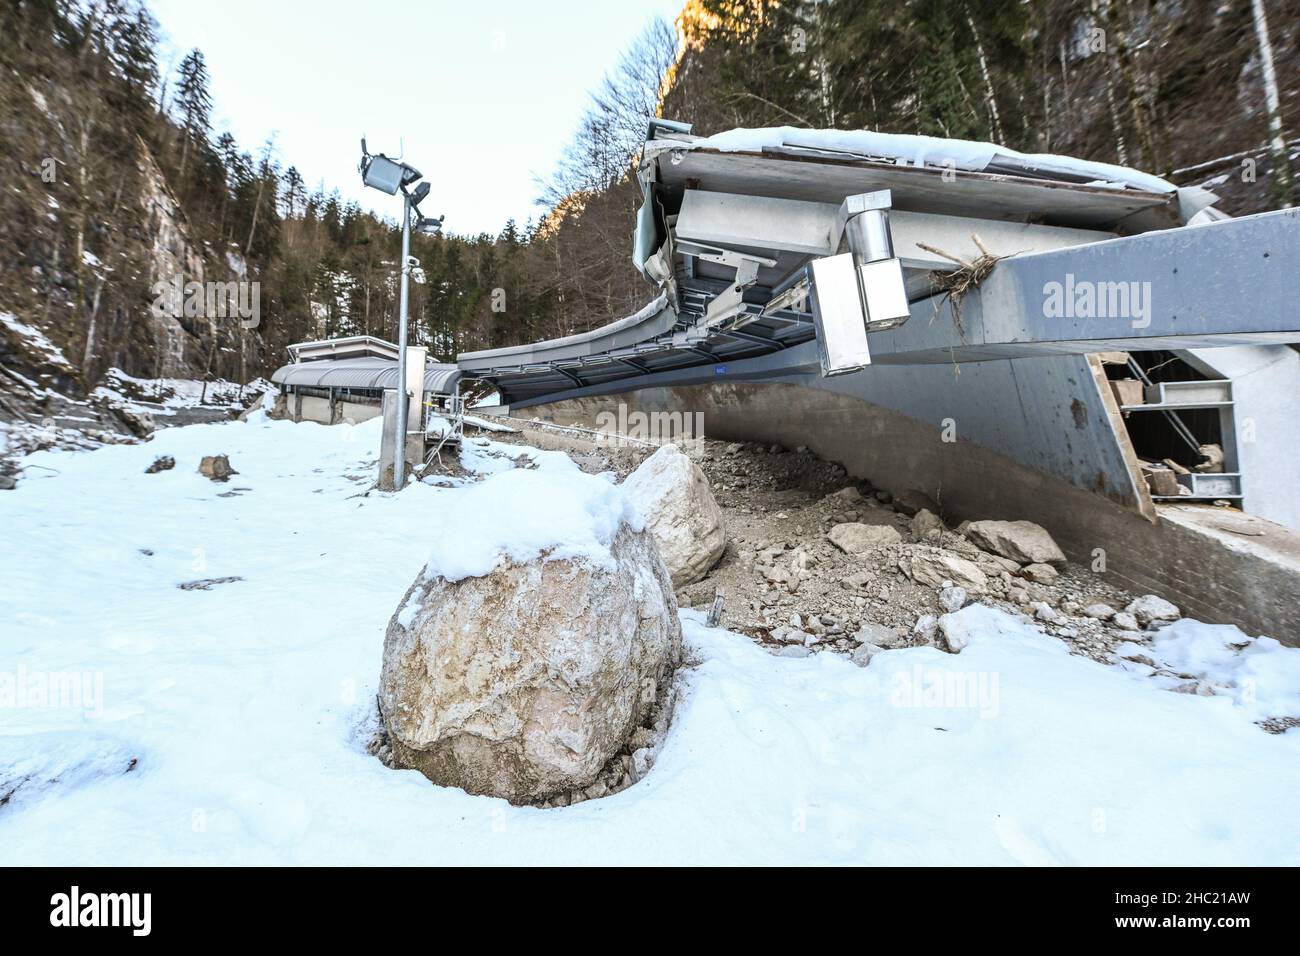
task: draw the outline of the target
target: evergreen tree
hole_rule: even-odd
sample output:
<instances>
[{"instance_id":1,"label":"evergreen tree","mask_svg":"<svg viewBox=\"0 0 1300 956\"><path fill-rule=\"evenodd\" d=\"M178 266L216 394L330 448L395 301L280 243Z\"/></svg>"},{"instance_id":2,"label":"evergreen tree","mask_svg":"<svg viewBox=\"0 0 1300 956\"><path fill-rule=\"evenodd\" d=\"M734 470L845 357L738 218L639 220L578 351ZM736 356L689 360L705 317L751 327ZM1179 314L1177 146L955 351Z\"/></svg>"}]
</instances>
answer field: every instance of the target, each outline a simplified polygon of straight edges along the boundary
<instances>
[{"instance_id":1,"label":"evergreen tree","mask_svg":"<svg viewBox=\"0 0 1300 956\"><path fill-rule=\"evenodd\" d=\"M182 61L179 67L179 79L177 87L178 104L181 115L183 138L182 157L179 178L184 184L188 158L192 144L205 143L210 124L211 104L208 73L202 52L195 47Z\"/></svg>"}]
</instances>

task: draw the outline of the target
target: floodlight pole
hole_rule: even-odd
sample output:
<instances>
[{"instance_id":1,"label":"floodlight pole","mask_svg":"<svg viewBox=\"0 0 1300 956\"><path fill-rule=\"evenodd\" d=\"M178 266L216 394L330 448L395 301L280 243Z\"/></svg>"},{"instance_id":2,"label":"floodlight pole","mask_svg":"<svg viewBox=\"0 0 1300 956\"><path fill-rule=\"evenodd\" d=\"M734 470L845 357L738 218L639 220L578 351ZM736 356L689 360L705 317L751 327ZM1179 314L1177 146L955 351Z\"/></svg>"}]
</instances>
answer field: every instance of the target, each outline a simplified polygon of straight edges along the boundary
<instances>
[{"instance_id":1,"label":"floodlight pole","mask_svg":"<svg viewBox=\"0 0 1300 956\"><path fill-rule=\"evenodd\" d=\"M399 349L397 390L398 402L396 413L396 435L393 473L395 490L400 491L404 486L409 400L406 387L409 284L410 264L410 198L403 187L403 208L398 345Z\"/></svg>"}]
</instances>

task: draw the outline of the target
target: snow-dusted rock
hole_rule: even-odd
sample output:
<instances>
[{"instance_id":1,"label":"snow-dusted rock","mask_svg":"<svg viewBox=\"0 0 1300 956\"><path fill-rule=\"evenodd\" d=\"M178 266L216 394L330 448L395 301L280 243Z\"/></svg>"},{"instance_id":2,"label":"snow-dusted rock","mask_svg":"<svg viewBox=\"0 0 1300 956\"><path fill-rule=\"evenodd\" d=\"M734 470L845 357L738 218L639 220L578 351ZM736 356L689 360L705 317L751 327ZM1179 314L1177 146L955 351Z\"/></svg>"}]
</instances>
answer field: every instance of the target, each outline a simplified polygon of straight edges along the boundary
<instances>
[{"instance_id":1,"label":"snow-dusted rock","mask_svg":"<svg viewBox=\"0 0 1300 956\"><path fill-rule=\"evenodd\" d=\"M1063 620L1060 614L1046 602L1039 601L1032 603L1035 619L1042 622L1050 624L1059 623Z\"/></svg>"},{"instance_id":2,"label":"snow-dusted rock","mask_svg":"<svg viewBox=\"0 0 1300 956\"><path fill-rule=\"evenodd\" d=\"M874 656L884 649L870 643L863 643L854 650L851 655L851 659L853 663L860 667L866 667Z\"/></svg>"},{"instance_id":3,"label":"snow-dusted rock","mask_svg":"<svg viewBox=\"0 0 1300 956\"><path fill-rule=\"evenodd\" d=\"M938 599L940 606L945 613L952 613L958 611L964 606L968 595L964 588L954 586L941 589L938 594Z\"/></svg>"},{"instance_id":4,"label":"snow-dusted rock","mask_svg":"<svg viewBox=\"0 0 1300 956\"><path fill-rule=\"evenodd\" d=\"M872 525L856 522L850 522L835 525L826 536L836 547L848 554L859 554L900 543L903 538L896 528L886 525Z\"/></svg>"},{"instance_id":5,"label":"snow-dusted rock","mask_svg":"<svg viewBox=\"0 0 1300 956\"><path fill-rule=\"evenodd\" d=\"M397 765L418 769L435 783L522 802L588 786L646 716L680 657L681 633L672 584L650 533L622 522L610 542L608 562L582 555L505 561L486 574L450 581L441 576L418 576L387 630L380 690L381 709Z\"/></svg>"},{"instance_id":6,"label":"snow-dusted rock","mask_svg":"<svg viewBox=\"0 0 1300 956\"><path fill-rule=\"evenodd\" d=\"M966 527L965 535L981 548L1024 564L1047 564L1060 567L1066 563L1066 557L1046 530L1034 522L983 520L969 523Z\"/></svg>"},{"instance_id":7,"label":"snow-dusted rock","mask_svg":"<svg viewBox=\"0 0 1300 956\"><path fill-rule=\"evenodd\" d=\"M945 614L940 616L937 623L936 644L940 649L953 654L958 653L967 646L970 640L970 630L965 621L954 614Z\"/></svg>"},{"instance_id":8,"label":"snow-dusted rock","mask_svg":"<svg viewBox=\"0 0 1300 956\"><path fill-rule=\"evenodd\" d=\"M647 522L670 573L674 587L680 587L701 580L724 553L726 541L722 512L715 500L704 471L674 445L665 445L643 462L623 483L624 490Z\"/></svg>"},{"instance_id":9,"label":"snow-dusted rock","mask_svg":"<svg viewBox=\"0 0 1300 956\"><path fill-rule=\"evenodd\" d=\"M1148 594L1140 597L1131 602L1125 609L1127 613L1132 615L1142 627L1147 627L1156 622L1178 620L1181 615L1179 608L1170 602L1154 594Z\"/></svg>"},{"instance_id":10,"label":"snow-dusted rock","mask_svg":"<svg viewBox=\"0 0 1300 956\"><path fill-rule=\"evenodd\" d=\"M974 563L942 549L929 547L912 549L899 560L900 569L909 577L918 583L936 588L954 586L965 588L970 593L979 593L985 590L988 576Z\"/></svg>"}]
</instances>

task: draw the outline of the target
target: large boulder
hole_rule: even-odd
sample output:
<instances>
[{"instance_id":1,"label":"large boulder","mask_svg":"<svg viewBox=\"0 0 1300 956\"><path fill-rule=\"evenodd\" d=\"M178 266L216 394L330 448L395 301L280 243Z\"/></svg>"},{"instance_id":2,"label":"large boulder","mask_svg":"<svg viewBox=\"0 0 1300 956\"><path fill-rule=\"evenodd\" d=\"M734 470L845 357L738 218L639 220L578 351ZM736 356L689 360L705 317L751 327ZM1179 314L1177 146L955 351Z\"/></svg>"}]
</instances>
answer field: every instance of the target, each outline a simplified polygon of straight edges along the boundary
<instances>
[{"instance_id":1,"label":"large boulder","mask_svg":"<svg viewBox=\"0 0 1300 956\"><path fill-rule=\"evenodd\" d=\"M387 628L379 700L396 765L417 769L435 783L524 803L589 785L646 718L680 658L681 632L672 585L652 535L635 521L620 520L603 556L585 553L590 549L552 548L527 559L506 556L489 572L452 580L426 570L416 580Z\"/></svg>"},{"instance_id":2,"label":"large boulder","mask_svg":"<svg viewBox=\"0 0 1300 956\"><path fill-rule=\"evenodd\" d=\"M1031 521L1009 521L983 520L970 522L966 527L965 533L969 539L983 549L1025 565L1046 564L1056 567L1064 566L1067 558L1046 530Z\"/></svg>"},{"instance_id":3,"label":"large boulder","mask_svg":"<svg viewBox=\"0 0 1300 956\"><path fill-rule=\"evenodd\" d=\"M665 445L643 462L623 483L624 491L645 520L654 537L675 587L681 587L701 580L717 562L725 551L726 539L722 513L714 498L707 478L700 467L673 445Z\"/></svg>"}]
</instances>

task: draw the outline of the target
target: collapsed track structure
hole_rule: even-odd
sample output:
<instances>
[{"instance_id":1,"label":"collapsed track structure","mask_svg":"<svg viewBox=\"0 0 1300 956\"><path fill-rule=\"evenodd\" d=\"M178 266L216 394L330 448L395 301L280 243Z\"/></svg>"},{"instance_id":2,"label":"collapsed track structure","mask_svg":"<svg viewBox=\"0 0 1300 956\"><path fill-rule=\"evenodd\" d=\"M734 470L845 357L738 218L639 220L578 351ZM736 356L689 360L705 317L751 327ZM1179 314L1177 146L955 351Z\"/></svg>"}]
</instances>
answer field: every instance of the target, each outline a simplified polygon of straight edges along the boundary
<instances>
[{"instance_id":1,"label":"collapsed track structure","mask_svg":"<svg viewBox=\"0 0 1300 956\"><path fill-rule=\"evenodd\" d=\"M988 144L863 132L765 129L696 137L682 123L653 122L638 172L644 195L633 243L633 262L660 293L638 313L589 332L534 344L461 354L454 365L430 366L440 392L469 377L492 383L508 413L576 424L620 404L645 412L701 412L710 437L804 445L881 486L925 492L952 518L1026 518L1049 527L1071 556L1133 589L1163 592L1197 615L1300 641L1300 616L1291 599L1300 585L1300 501L1294 486L1300 474L1300 315L1293 284L1300 271L1300 212L1287 210L1233 219L1215 209L1213 194L1119 167L1054 156L1025 155ZM287 391L327 372L325 365L305 375L297 356L273 377ZM1176 468L1177 486L1149 484L1142 464L1165 460Z\"/></svg>"}]
</instances>

